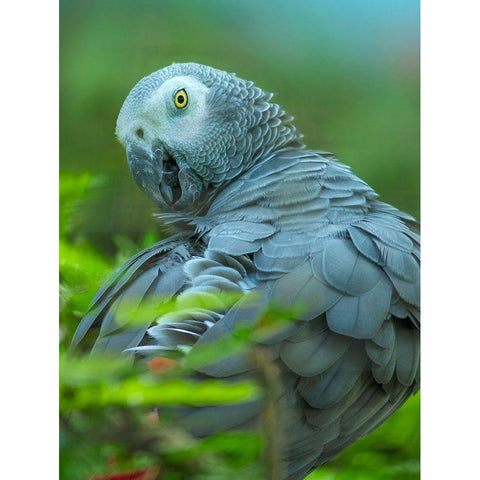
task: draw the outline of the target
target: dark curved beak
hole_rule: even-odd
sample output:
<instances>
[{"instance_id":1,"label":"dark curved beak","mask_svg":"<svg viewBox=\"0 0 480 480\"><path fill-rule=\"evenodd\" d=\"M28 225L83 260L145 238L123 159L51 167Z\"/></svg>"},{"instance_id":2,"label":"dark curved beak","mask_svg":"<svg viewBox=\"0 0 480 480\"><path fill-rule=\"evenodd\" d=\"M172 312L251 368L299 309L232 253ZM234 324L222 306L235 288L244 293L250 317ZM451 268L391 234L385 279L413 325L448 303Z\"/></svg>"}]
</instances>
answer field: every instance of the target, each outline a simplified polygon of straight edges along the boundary
<instances>
[{"instance_id":1,"label":"dark curved beak","mask_svg":"<svg viewBox=\"0 0 480 480\"><path fill-rule=\"evenodd\" d=\"M195 207L205 188L204 182L191 168L185 165L180 166L177 162L169 153L163 144L159 142L154 143L150 152L133 142L127 142L126 147L129 168L136 183L160 208L171 210L180 210Z\"/></svg>"},{"instance_id":2,"label":"dark curved beak","mask_svg":"<svg viewBox=\"0 0 480 480\"><path fill-rule=\"evenodd\" d=\"M134 143L127 142L126 148L127 158L130 170L133 177L138 186L157 204L164 207L164 202L159 190L159 185L161 181L162 177L163 156L162 149L157 149L151 153Z\"/></svg>"}]
</instances>

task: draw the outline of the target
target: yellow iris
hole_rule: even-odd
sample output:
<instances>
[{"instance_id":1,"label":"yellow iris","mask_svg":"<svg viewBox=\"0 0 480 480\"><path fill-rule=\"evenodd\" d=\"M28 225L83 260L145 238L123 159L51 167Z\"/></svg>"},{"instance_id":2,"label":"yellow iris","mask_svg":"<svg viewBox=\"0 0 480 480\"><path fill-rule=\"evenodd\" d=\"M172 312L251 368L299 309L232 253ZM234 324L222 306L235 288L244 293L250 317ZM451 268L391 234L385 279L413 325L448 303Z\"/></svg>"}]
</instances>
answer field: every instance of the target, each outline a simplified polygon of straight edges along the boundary
<instances>
[{"instance_id":1,"label":"yellow iris","mask_svg":"<svg viewBox=\"0 0 480 480\"><path fill-rule=\"evenodd\" d=\"M181 89L175 93L174 100L175 105L176 107L181 109L186 107L188 103L188 96L185 90Z\"/></svg>"}]
</instances>

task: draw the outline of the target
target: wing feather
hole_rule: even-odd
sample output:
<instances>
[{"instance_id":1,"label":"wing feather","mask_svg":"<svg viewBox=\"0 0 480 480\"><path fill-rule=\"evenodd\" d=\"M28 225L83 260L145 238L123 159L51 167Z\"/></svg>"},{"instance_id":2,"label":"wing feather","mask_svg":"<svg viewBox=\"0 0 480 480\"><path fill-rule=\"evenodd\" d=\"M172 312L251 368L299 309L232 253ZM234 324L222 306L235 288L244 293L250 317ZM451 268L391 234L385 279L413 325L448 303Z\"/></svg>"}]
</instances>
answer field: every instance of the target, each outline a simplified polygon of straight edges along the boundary
<instances>
[{"instance_id":1,"label":"wing feather","mask_svg":"<svg viewBox=\"0 0 480 480\"><path fill-rule=\"evenodd\" d=\"M185 276L182 266L185 259L191 255L184 241L176 240L169 240L159 243L141 252L127 262L115 272L104 288L96 295L87 313L80 323L72 341L72 347L78 345L89 331L95 328L99 328L98 337L92 351L120 351L136 347L142 340L149 325L154 321L154 317L145 319L145 323L141 328L128 326L128 318L125 318L125 312L132 314L146 302L154 298L158 298L158 302L163 302L181 290L185 283Z\"/></svg>"}]
</instances>

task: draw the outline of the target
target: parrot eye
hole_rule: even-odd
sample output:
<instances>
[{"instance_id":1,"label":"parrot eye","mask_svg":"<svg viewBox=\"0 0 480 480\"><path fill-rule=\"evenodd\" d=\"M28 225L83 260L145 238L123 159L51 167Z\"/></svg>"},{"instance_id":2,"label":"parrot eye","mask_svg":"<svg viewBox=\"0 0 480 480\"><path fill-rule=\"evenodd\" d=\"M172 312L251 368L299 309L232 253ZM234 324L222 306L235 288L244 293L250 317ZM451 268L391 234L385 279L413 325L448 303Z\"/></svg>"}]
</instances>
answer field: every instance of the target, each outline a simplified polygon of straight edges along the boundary
<instances>
[{"instance_id":1,"label":"parrot eye","mask_svg":"<svg viewBox=\"0 0 480 480\"><path fill-rule=\"evenodd\" d=\"M184 88L176 92L174 96L174 102L176 107L180 109L182 109L186 107L188 103L188 96Z\"/></svg>"}]
</instances>

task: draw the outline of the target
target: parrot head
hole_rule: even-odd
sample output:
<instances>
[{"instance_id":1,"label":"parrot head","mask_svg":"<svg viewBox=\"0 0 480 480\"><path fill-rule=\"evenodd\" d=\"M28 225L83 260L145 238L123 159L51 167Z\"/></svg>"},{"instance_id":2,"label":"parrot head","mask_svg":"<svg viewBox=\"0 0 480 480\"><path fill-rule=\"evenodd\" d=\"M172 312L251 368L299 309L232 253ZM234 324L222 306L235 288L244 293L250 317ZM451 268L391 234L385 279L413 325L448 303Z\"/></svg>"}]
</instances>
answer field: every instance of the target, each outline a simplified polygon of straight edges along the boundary
<instances>
[{"instance_id":1,"label":"parrot head","mask_svg":"<svg viewBox=\"0 0 480 480\"><path fill-rule=\"evenodd\" d=\"M301 137L292 124L293 118L287 115L277 104L270 102L272 95L230 73L193 63L171 65L151 74L139 81L126 98L117 120L116 135L126 150L130 170L137 184L163 211L198 211L210 195L260 161L266 160L276 150L290 145L301 146Z\"/></svg>"}]
</instances>

